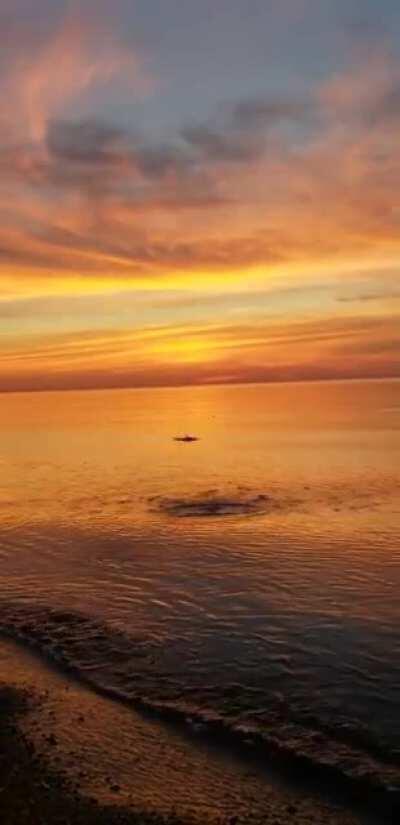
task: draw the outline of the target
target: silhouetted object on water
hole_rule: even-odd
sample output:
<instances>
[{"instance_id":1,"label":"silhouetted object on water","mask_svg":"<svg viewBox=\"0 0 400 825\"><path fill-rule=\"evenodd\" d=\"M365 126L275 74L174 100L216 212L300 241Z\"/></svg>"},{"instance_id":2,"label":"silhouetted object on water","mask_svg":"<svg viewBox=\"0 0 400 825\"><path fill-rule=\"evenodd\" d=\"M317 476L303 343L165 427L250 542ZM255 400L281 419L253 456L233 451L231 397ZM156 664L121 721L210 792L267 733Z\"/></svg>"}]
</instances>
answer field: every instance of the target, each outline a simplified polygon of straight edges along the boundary
<instances>
[{"instance_id":1,"label":"silhouetted object on water","mask_svg":"<svg viewBox=\"0 0 400 825\"><path fill-rule=\"evenodd\" d=\"M174 440L178 442L189 443L194 442L199 440L198 437L187 435L183 436L180 436L174 437Z\"/></svg>"}]
</instances>

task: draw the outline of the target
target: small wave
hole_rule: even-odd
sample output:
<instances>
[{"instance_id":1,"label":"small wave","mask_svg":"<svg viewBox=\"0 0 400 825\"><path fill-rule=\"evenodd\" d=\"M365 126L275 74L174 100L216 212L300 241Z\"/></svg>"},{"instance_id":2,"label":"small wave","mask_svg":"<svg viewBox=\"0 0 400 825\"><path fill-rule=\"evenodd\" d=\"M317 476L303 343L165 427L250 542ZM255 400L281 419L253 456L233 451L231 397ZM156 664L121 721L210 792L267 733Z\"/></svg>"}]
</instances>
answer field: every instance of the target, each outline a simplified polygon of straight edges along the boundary
<instances>
[{"instance_id":1,"label":"small wave","mask_svg":"<svg viewBox=\"0 0 400 825\"><path fill-rule=\"evenodd\" d=\"M220 708L193 702L190 689L182 686L179 698L167 699L162 690L162 675L157 676L150 668L155 652L154 644L127 634L119 629L77 612L24 604L12 605L3 603L0 607L0 632L25 644L96 691L164 720L183 726L194 734L240 749L243 754L248 753L269 760L300 777L332 783L360 799L367 799L391 810L400 806L400 773L399 756L355 730L328 727L314 717L309 725L288 711L284 716L272 712L258 723L256 711L252 718L221 712Z\"/></svg>"}]
</instances>

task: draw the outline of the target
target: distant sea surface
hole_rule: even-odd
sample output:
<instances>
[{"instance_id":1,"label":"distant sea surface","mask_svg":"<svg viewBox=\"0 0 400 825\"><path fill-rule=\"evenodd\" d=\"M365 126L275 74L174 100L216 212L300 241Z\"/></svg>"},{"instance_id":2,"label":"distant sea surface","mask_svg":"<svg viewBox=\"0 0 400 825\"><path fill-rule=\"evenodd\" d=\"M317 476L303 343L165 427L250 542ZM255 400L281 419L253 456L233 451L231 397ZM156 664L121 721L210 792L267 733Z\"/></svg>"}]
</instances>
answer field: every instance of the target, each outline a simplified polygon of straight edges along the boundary
<instances>
[{"instance_id":1,"label":"distant sea surface","mask_svg":"<svg viewBox=\"0 0 400 825\"><path fill-rule=\"evenodd\" d=\"M0 631L23 641L110 696L180 717L219 736L223 732L244 741L303 757L316 766L329 765L351 777L364 777L389 788L400 785L400 381L366 381L167 389L14 394L0 396L1 451L0 456ZM187 433L200 439L189 443L173 440Z\"/></svg>"}]
</instances>

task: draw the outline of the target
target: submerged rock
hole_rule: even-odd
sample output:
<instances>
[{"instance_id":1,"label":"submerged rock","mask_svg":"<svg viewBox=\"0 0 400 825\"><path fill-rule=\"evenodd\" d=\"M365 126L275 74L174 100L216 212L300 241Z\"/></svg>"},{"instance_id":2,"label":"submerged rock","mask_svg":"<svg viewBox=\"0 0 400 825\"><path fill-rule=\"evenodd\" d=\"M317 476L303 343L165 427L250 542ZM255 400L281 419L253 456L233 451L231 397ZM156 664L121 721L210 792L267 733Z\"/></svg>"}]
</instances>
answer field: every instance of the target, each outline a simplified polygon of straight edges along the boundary
<instances>
[{"instance_id":1,"label":"submerged rock","mask_svg":"<svg viewBox=\"0 0 400 825\"><path fill-rule=\"evenodd\" d=\"M221 495L213 491L191 497L163 498L158 499L158 509L162 512L177 517L207 517L260 514L266 511L269 497L263 494L253 495Z\"/></svg>"}]
</instances>

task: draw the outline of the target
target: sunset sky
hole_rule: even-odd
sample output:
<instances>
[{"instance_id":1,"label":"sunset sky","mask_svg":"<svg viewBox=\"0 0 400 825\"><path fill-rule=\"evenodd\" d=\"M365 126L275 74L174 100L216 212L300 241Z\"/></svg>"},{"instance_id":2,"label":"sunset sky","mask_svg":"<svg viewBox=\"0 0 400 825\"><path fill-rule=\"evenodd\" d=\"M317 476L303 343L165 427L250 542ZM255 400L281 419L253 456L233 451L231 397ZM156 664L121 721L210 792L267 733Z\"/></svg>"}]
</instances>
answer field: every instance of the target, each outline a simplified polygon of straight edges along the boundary
<instances>
[{"instance_id":1,"label":"sunset sky","mask_svg":"<svg viewBox=\"0 0 400 825\"><path fill-rule=\"evenodd\" d=\"M185 384L217 382L400 376L400 6L398 0L111 0L1 0L0 111L0 390Z\"/></svg>"}]
</instances>

